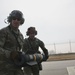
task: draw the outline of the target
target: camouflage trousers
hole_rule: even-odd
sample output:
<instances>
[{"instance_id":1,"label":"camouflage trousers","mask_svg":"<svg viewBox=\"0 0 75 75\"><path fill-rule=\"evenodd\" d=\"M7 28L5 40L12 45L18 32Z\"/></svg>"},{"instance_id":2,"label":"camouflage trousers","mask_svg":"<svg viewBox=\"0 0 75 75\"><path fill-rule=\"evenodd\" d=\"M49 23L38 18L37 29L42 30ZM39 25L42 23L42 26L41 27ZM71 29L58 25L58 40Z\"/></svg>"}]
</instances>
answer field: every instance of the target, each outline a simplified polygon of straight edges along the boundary
<instances>
[{"instance_id":1,"label":"camouflage trousers","mask_svg":"<svg viewBox=\"0 0 75 75\"><path fill-rule=\"evenodd\" d=\"M8 62L2 62L4 61L1 62L0 60L0 75L24 75L24 73L22 69L20 68L22 67L17 67L12 64L6 63Z\"/></svg>"},{"instance_id":2,"label":"camouflage trousers","mask_svg":"<svg viewBox=\"0 0 75 75\"><path fill-rule=\"evenodd\" d=\"M38 65L34 65L32 66L28 66L24 67L24 74L27 75L39 75L39 70Z\"/></svg>"},{"instance_id":3,"label":"camouflage trousers","mask_svg":"<svg viewBox=\"0 0 75 75\"><path fill-rule=\"evenodd\" d=\"M19 69L15 70L0 70L0 75L24 75L23 71Z\"/></svg>"}]
</instances>

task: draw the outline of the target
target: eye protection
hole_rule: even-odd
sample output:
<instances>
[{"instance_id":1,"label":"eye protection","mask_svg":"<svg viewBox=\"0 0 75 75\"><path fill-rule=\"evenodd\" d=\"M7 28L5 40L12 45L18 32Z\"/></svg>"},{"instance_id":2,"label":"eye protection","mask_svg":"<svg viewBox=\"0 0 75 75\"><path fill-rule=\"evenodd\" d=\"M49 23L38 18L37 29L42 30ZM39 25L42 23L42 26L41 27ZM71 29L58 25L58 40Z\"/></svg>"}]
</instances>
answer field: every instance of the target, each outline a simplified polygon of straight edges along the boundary
<instances>
[{"instance_id":1,"label":"eye protection","mask_svg":"<svg viewBox=\"0 0 75 75\"><path fill-rule=\"evenodd\" d=\"M20 21L21 19L22 18L14 17L13 16L12 20L16 20Z\"/></svg>"}]
</instances>

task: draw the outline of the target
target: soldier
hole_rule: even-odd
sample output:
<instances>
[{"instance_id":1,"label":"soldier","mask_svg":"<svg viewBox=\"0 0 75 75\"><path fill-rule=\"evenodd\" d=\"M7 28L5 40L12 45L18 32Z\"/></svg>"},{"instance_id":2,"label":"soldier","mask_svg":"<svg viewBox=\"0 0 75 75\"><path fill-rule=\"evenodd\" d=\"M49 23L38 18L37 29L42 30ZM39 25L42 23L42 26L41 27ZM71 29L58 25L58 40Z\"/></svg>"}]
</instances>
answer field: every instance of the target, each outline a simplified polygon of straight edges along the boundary
<instances>
[{"instance_id":1,"label":"soldier","mask_svg":"<svg viewBox=\"0 0 75 75\"><path fill-rule=\"evenodd\" d=\"M25 54L30 54L41 53L39 50L39 46L43 51L45 55L47 61L48 58L48 50L46 49L44 44L43 41L42 41L34 36L38 35L37 34L37 32L35 28L36 27L29 27L26 33L26 34L28 37L29 38L25 38L23 48L23 52L25 52ZM38 63L39 62L33 61L32 62L28 62L25 64L27 64L25 68L24 66L24 70L26 74L27 72L27 75L39 75L39 71L42 70L42 66L41 63L42 61Z\"/></svg>"},{"instance_id":2,"label":"soldier","mask_svg":"<svg viewBox=\"0 0 75 75\"><path fill-rule=\"evenodd\" d=\"M23 24L25 20L24 21L23 14L21 11L17 10L13 10L9 15L7 18L7 22L9 25L8 26L1 29L0 30L0 75L23 75L23 71L22 71L21 67L19 67L13 64L12 59L11 61L11 56L12 52L20 51L23 45L24 41L24 40L23 36L18 28L19 28L19 26Z\"/></svg>"}]
</instances>

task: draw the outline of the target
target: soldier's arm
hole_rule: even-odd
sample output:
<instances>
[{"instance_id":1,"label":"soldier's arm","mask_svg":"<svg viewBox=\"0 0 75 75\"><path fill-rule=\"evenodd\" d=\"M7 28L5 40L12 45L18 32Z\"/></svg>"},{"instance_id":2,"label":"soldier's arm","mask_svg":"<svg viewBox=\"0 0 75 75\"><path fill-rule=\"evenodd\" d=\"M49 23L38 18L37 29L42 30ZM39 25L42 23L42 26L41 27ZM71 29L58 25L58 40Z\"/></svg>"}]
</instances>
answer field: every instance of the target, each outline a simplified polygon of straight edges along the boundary
<instances>
[{"instance_id":1,"label":"soldier's arm","mask_svg":"<svg viewBox=\"0 0 75 75\"><path fill-rule=\"evenodd\" d=\"M2 30L0 30L0 56L3 57L9 57L9 53L11 53L7 51L9 50L4 49L4 47L6 39L6 32Z\"/></svg>"},{"instance_id":2,"label":"soldier's arm","mask_svg":"<svg viewBox=\"0 0 75 75\"><path fill-rule=\"evenodd\" d=\"M43 42L43 41L39 40L39 44L44 53L46 57L47 60L49 56L48 52L48 48L47 50L44 43Z\"/></svg>"}]
</instances>

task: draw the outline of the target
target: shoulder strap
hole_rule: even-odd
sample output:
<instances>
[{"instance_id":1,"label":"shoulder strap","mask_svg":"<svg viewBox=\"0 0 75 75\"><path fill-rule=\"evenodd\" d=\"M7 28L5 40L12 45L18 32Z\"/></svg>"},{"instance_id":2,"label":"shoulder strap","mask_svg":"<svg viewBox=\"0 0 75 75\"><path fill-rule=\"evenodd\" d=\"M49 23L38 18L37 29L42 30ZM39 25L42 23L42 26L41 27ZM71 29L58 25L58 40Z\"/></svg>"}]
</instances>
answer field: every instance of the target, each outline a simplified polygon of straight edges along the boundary
<instances>
[{"instance_id":1,"label":"shoulder strap","mask_svg":"<svg viewBox=\"0 0 75 75\"><path fill-rule=\"evenodd\" d=\"M14 36L17 42L17 47L18 45L20 50L21 47L18 40L17 35L12 31L11 30L10 25L9 28L10 31Z\"/></svg>"},{"instance_id":2,"label":"shoulder strap","mask_svg":"<svg viewBox=\"0 0 75 75\"><path fill-rule=\"evenodd\" d=\"M26 40L26 41L31 49L33 49L31 43L27 37Z\"/></svg>"}]
</instances>

